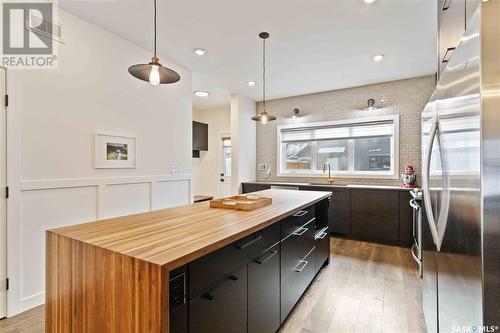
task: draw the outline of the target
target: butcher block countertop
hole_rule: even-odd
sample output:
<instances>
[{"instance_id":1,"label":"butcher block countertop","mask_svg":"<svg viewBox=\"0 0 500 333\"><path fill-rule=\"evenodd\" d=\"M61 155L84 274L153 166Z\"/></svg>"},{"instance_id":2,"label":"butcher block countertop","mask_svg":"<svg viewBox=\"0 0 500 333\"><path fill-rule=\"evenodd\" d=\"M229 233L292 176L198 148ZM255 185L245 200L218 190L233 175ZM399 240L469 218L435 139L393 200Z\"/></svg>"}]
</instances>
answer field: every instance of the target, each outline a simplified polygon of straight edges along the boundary
<instances>
[{"instance_id":1,"label":"butcher block countertop","mask_svg":"<svg viewBox=\"0 0 500 333\"><path fill-rule=\"evenodd\" d=\"M167 270L171 270L192 261L263 228L310 205L322 200L330 196L331 192L285 190L279 189L271 189L256 193L273 199L272 204L252 211L237 211L229 209L209 208L209 202L202 202L190 205L121 217L49 230L47 235L54 234L150 263L159 266Z\"/></svg>"}]
</instances>

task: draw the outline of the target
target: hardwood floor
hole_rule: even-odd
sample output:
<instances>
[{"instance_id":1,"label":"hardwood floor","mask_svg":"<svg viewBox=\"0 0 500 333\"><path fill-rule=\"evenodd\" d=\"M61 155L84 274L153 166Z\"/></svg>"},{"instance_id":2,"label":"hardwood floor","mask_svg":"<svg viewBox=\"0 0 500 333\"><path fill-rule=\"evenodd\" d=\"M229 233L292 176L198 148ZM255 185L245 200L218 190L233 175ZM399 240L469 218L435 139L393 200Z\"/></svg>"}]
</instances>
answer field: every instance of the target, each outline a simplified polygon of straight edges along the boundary
<instances>
[{"instance_id":1,"label":"hardwood floor","mask_svg":"<svg viewBox=\"0 0 500 333\"><path fill-rule=\"evenodd\" d=\"M279 333L367 332L401 333L406 332L425 332L425 325L421 307L421 282L417 274L416 266L412 260L409 249L336 238L332 238L332 251L329 265L321 271L281 328ZM42 306L8 319L0 320L0 332L5 333L38 333L44 331L44 310Z\"/></svg>"},{"instance_id":2,"label":"hardwood floor","mask_svg":"<svg viewBox=\"0 0 500 333\"><path fill-rule=\"evenodd\" d=\"M382 332L387 333L426 332L425 324L421 304L421 281L409 249L337 238L331 238L332 251L329 266L325 267L318 275L281 328L280 333L288 332L307 333L340 332Z\"/></svg>"}]
</instances>

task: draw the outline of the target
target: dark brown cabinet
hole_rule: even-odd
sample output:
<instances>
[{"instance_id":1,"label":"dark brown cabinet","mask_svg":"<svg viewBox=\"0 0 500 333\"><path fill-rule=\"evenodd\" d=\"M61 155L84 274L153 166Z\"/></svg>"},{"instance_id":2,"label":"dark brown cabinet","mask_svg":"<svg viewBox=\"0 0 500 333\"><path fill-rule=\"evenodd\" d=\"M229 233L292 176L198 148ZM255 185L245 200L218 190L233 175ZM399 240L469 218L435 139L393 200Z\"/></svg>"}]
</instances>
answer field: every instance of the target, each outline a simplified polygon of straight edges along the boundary
<instances>
[{"instance_id":1,"label":"dark brown cabinet","mask_svg":"<svg viewBox=\"0 0 500 333\"><path fill-rule=\"evenodd\" d=\"M286 277L282 277L281 288L281 322L283 322L300 298L314 277L314 248L312 248L297 264L291 271L287 273Z\"/></svg>"},{"instance_id":2,"label":"dark brown cabinet","mask_svg":"<svg viewBox=\"0 0 500 333\"><path fill-rule=\"evenodd\" d=\"M199 157L199 151L208 151L208 124L203 123L194 121L192 123L192 143L193 157Z\"/></svg>"},{"instance_id":3,"label":"dark brown cabinet","mask_svg":"<svg viewBox=\"0 0 500 333\"><path fill-rule=\"evenodd\" d=\"M325 228L320 229L316 232L315 239L315 273L318 273L321 268L322 268L324 264L329 262L330 248L330 232L328 231L328 227L323 227Z\"/></svg>"},{"instance_id":4,"label":"dark brown cabinet","mask_svg":"<svg viewBox=\"0 0 500 333\"><path fill-rule=\"evenodd\" d=\"M280 325L280 246L276 245L263 253L248 264L248 333L273 333L277 331Z\"/></svg>"},{"instance_id":5,"label":"dark brown cabinet","mask_svg":"<svg viewBox=\"0 0 500 333\"><path fill-rule=\"evenodd\" d=\"M323 207L321 211L328 210L327 224L323 222L324 218L319 212L314 214L318 220L316 232L328 224L328 233L362 240L393 244L410 247L412 243L412 210L409 205L410 195L408 190L395 188L390 189L373 187L356 187L301 185L299 190L324 191L331 192L332 196L328 208ZM256 186L270 186L270 184L262 183L243 183L243 188L248 190L256 191ZM302 221L298 221L296 225L289 223L289 229L293 231ZM316 248L316 255L320 255L320 249ZM287 184L277 184L283 186ZM282 238L284 237L282 229Z\"/></svg>"},{"instance_id":6,"label":"dark brown cabinet","mask_svg":"<svg viewBox=\"0 0 500 333\"><path fill-rule=\"evenodd\" d=\"M265 190L271 188L271 186L266 184L247 183L242 183L242 193L248 193Z\"/></svg>"},{"instance_id":7,"label":"dark brown cabinet","mask_svg":"<svg viewBox=\"0 0 500 333\"><path fill-rule=\"evenodd\" d=\"M328 260L330 251L327 228L329 200L325 200L300 210L267 227L211 253L173 271L170 278L170 332L181 333L192 333L205 332L209 333L228 332L275 333L312 281L315 275Z\"/></svg>"},{"instance_id":8,"label":"dark brown cabinet","mask_svg":"<svg viewBox=\"0 0 500 333\"><path fill-rule=\"evenodd\" d=\"M242 333L247 332L247 267L246 265L231 273L214 285L209 288L189 303L189 332L194 333L217 333L221 332Z\"/></svg>"},{"instance_id":9,"label":"dark brown cabinet","mask_svg":"<svg viewBox=\"0 0 500 333\"><path fill-rule=\"evenodd\" d=\"M342 189L331 187L305 186L301 186L299 190L305 190L328 191L332 192L332 198L329 209L329 221L328 226L331 233L346 235L351 233L350 210L350 191L346 189Z\"/></svg>"}]
</instances>

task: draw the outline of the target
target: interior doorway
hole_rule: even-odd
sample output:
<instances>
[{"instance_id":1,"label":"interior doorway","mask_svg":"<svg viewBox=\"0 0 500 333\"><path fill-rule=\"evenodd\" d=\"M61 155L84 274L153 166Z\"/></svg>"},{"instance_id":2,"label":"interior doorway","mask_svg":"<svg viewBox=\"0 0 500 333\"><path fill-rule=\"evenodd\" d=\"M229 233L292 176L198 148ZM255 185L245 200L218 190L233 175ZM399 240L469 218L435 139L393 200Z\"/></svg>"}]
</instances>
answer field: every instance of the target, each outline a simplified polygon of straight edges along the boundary
<instances>
[{"instance_id":1,"label":"interior doorway","mask_svg":"<svg viewBox=\"0 0 500 333\"><path fill-rule=\"evenodd\" d=\"M227 197L231 195L231 159L232 151L231 142L231 138L230 134L226 133L221 135L221 140L219 146L219 168L220 172L219 177L219 186L218 197Z\"/></svg>"},{"instance_id":2,"label":"interior doorway","mask_svg":"<svg viewBox=\"0 0 500 333\"><path fill-rule=\"evenodd\" d=\"M3 67L0 67L0 94L1 98L0 117L0 318L6 317L7 307L7 229L6 225L7 215L6 202L7 198L6 175L6 132L7 110L8 105L7 101L7 69Z\"/></svg>"}]
</instances>

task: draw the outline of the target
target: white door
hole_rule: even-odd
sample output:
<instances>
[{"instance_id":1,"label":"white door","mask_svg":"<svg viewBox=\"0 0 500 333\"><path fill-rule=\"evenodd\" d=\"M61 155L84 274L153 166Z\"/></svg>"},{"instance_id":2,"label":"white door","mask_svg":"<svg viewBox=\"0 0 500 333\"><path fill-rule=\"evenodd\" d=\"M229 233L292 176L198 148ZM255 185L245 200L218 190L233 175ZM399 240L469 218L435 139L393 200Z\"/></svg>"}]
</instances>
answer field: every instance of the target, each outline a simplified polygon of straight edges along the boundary
<instances>
[{"instance_id":1,"label":"white door","mask_svg":"<svg viewBox=\"0 0 500 333\"><path fill-rule=\"evenodd\" d=\"M6 78L6 69L0 67L0 99L1 103L0 112L0 318L6 317L7 289L7 246L6 223L6 160L6 113L7 109L6 102L7 87Z\"/></svg>"},{"instance_id":2,"label":"white door","mask_svg":"<svg viewBox=\"0 0 500 333\"><path fill-rule=\"evenodd\" d=\"M220 136L221 140L219 144L219 168L220 172L218 176L219 178L219 190L218 197L227 197L231 195L231 138L229 134L223 134Z\"/></svg>"}]
</instances>

